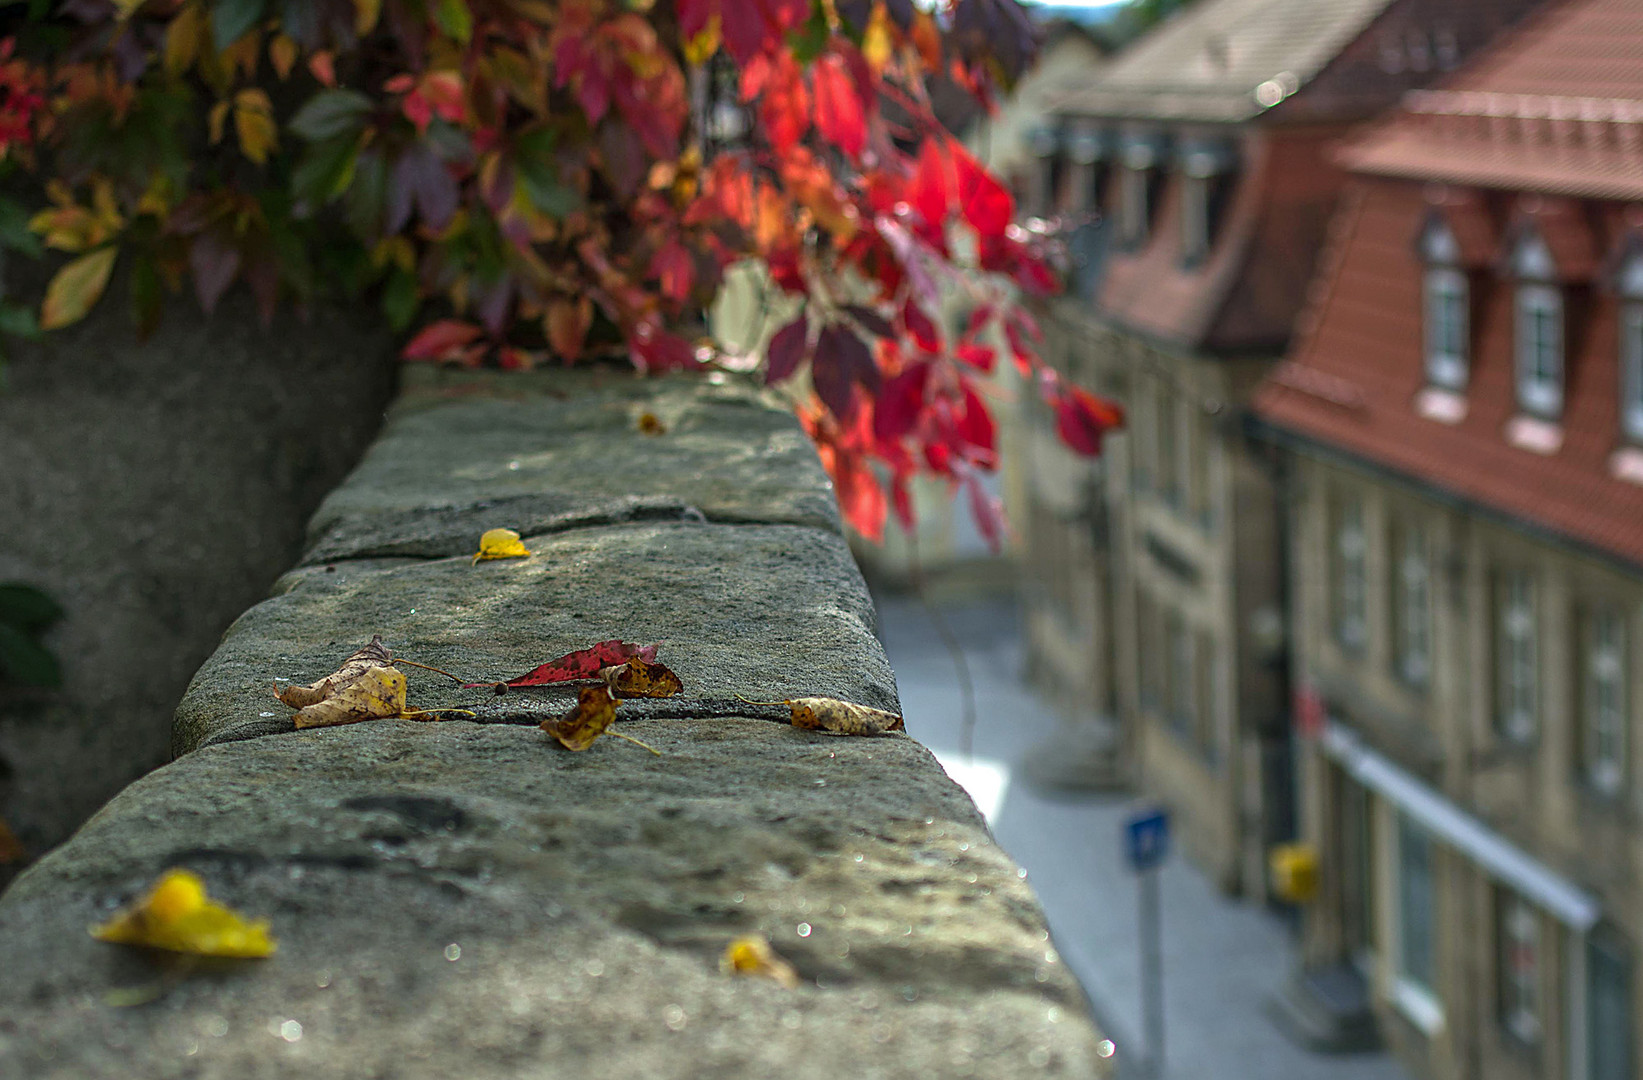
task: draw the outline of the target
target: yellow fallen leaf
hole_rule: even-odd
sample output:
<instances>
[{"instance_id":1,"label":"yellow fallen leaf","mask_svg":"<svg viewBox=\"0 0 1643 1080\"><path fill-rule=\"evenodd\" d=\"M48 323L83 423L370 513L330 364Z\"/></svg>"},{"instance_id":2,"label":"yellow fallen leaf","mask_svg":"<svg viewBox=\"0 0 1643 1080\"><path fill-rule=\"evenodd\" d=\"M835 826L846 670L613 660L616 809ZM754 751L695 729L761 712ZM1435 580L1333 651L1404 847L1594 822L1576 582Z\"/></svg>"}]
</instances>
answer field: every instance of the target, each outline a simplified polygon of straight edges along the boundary
<instances>
[{"instance_id":1,"label":"yellow fallen leaf","mask_svg":"<svg viewBox=\"0 0 1643 1080\"><path fill-rule=\"evenodd\" d=\"M393 661L392 653L383 643L380 635L374 635L371 641L345 659L337 671L308 686L289 685L282 689L276 688L276 697L283 703L295 709L301 709L334 696L356 681L372 667L392 665Z\"/></svg>"},{"instance_id":2,"label":"yellow fallen leaf","mask_svg":"<svg viewBox=\"0 0 1643 1080\"><path fill-rule=\"evenodd\" d=\"M739 695L735 695L746 703L757 705L786 705L790 708L791 722L794 727L850 735L876 735L904 729L903 718L897 714L854 703L826 697L807 697L780 701L760 702L752 701Z\"/></svg>"},{"instance_id":3,"label":"yellow fallen leaf","mask_svg":"<svg viewBox=\"0 0 1643 1080\"><path fill-rule=\"evenodd\" d=\"M487 531L481 536L480 549L473 558L474 563L484 560L524 557L533 554L524 546L519 533L511 529L500 528Z\"/></svg>"},{"instance_id":4,"label":"yellow fallen leaf","mask_svg":"<svg viewBox=\"0 0 1643 1080\"><path fill-rule=\"evenodd\" d=\"M299 710L293 719L297 729L345 724L406 715L406 680L403 673L394 667L371 666L355 680L336 694Z\"/></svg>"},{"instance_id":5,"label":"yellow fallen leaf","mask_svg":"<svg viewBox=\"0 0 1643 1080\"><path fill-rule=\"evenodd\" d=\"M588 749L600 735L606 733L636 744L659 756L660 752L635 738L608 730L615 721L618 703L610 690L605 686L586 687L579 691L577 704L562 717L550 717L543 720L539 726L567 749L576 752Z\"/></svg>"},{"instance_id":6,"label":"yellow fallen leaf","mask_svg":"<svg viewBox=\"0 0 1643 1080\"><path fill-rule=\"evenodd\" d=\"M90 928L91 935L101 941L204 956L251 958L270 956L277 945L270 936L268 920L247 920L235 912L208 899L203 881L194 873L181 869L168 870L145 897L101 925Z\"/></svg>"},{"instance_id":7,"label":"yellow fallen leaf","mask_svg":"<svg viewBox=\"0 0 1643 1080\"><path fill-rule=\"evenodd\" d=\"M766 939L758 935L748 935L732 941L721 957L721 971L728 975L767 977L788 989L796 988L800 981L795 969L773 950Z\"/></svg>"}]
</instances>

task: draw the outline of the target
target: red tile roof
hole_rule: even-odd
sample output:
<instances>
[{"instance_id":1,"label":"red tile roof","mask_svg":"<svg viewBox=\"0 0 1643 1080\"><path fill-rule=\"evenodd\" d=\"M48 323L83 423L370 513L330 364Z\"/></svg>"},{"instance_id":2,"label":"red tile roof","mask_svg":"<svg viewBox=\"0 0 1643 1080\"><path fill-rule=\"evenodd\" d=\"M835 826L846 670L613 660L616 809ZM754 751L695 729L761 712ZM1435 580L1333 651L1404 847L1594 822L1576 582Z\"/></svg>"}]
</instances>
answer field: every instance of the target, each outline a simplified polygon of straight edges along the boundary
<instances>
[{"instance_id":1,"label":"red tile roof","mask_svg":"<svg viewBox=\"0 0 1643 1080\"><path fill-rule=\"evenodd\" d=\"M1614 477L1610 455L1625 445L1618 425L1617 297L1600 285L1568 290L1570 327L1561 449L1546 455L1513 446L1504 434L1517 416L1512 348L1513 281L1492 268L1475 271L1471 368L1463 418L1456 424L1425 418L1416 405L1426 387L1422 335L1422 269L1415 242L1434 207L1420 183L1380 179L1358 180L1342 207L1332 248L1323 258L1326 289L1306 320L1312 327L1256 394L1256 415L1275 427L1633 564L1643 566L1643 485ZM1603 250L1611 251L1630 230L1623 208L1587 206L1587 220ZM1510 208L1497 208L1496 220L1506 219Z\"/></svg>"},{"instance_id":2,"label":"red tile roof","mask_svg":"<svg viewBox=\"0 0 1643 1080\"><path fill-rule=\"evenodd\" d=\"M1410 92L1400 113L1342 154L1344 162L1355 171L1593 198L1643 199L1643 4L1635 0L1568 0L1540 9L1440 90Z\"/></svg>"}]
</instances>

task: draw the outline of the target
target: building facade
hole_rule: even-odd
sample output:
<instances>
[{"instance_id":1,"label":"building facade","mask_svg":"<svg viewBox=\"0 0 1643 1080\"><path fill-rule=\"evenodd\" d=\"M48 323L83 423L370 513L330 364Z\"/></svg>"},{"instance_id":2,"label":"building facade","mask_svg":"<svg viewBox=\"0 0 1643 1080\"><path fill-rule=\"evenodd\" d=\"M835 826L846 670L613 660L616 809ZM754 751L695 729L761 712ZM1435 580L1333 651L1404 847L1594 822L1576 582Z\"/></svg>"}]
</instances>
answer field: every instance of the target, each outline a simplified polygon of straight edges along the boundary
<instances>
[{"instance_id":1,"label":"building facade","mask_svg":"<svg viewBox=\"0 0 1643 1080\"><path fill-rule=\"evenodd\" d=\"M1243 418L1253 390L1285 349L1344 177L1328 151L1355 124L1453 68L1529 5L1524 0L1204 0L1156 28L1056 106L1056 127L1036 140L1048 209L1079 223L1069 242L1075 265L1071 291L1043 311L1047 356L1078 382L1124 402L1131 420L1095 473L1083 481L1041 463L1054 453L1034 447L1015 520L1025 523L1029 651L1039 685L1114 730L1127 768L1176 809L1185 847L1227 889L1263 893L1267 848L1293 833L1280 519L1270 456L1245 440Z\"/></svg>"},{"instance_id":2,"label":"building facade","mask_svg":"<svg viewBox=\"0 0 1643 1080\"><path fill-rule=\"evenodd\" d=\"M1394 115L1348 145L1340 158L1352 173L1298 345L1255 395L1257 421L1280 447L1290 563L1292 652L1301 725L1302 831L1321 854L1321 894L1304 915L1303 949L1311 971L1363 982L1386 1037L1417 1076L1448 1079L1632 1080L1641 1013L1633 975L1643 932L1643 756L1643 151L1643 6L1629 0L1562 0L1542 7L1439 90L1410 94Z\"/></svg>"}]
</instances>

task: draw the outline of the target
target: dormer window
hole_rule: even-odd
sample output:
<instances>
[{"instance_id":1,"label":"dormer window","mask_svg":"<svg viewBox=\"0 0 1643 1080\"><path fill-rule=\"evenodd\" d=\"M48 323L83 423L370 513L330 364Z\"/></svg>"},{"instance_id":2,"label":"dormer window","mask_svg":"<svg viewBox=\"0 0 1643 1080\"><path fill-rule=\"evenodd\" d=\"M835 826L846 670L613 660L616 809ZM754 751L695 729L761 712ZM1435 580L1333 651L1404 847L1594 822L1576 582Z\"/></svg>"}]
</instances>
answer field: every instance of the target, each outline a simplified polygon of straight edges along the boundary
<instances>
[{"instance_id":1,"label":"dormer window","mask_svg":"<svg viewBox=\"0 0 1643 1080\"><path fill-rule=\"evenodd\" d=\"M1619 363L1621 375L1621 422L1624 433L1631 440L1643 442L1643 246L1638 246L1622 265L1618 280L1618 290L1620 298L1619 321Z\"/></svg>"},{"instance_id":2,"label":"dormer window","mask_svg":"<svg viewBox=\"0 0 1643 1080\"><path fill-rule=\"evenodd\" d=\"M1123 146L1120 159L1118 202L1119 241L1127 248L1139 248L1147 242L1152 211L1153 174L1158 163L1158 148L1152 140L1132 137Z\"/></svg>"},{"instance_id":3,"label":"dormer window","mask_svg":"<svg viewBox=\"0 0 1643 1080\"><path fill-rule=\"evenodd\" d=\"M1515 300L1514 346L1518 403L1525 412L1554 420L1561 412L1563 404L1564 365L1564 316L1562 291L1555 282L1555 269L1550 253L1538 235L1528 231L1519 242L1512 258L1512 270L1518 281Z\"/></svg>"},{"instance_id":4,"label":"dormer window","mask_svg":"<svg viewBox=\"0 0 1643 1080\"><path fill-rule=\"evenodd\" d=\"M1421 253L1426 265L1423 287L1424 299L1424 344L1426 377L1429 384L1445 390L1462 391L1467 387L1469 368L1469 291L1467 275L1459 266L1460 250L1453 233L1440 221L1432 221L1421 238Z\"/></svg>"},{"instance_id":5,"label":"dormer window","mask_svg":"<svg viewBox=\"0 0 1643 1080\"><path fill-rule=\"evenodd\" d=\"M1233 159L1231 148L1223 144L1202 144L1183 148L1180 157L1181 164L1180 197L1181 261L1188 268L1198 264L1207 256L1212 246L1222 203L1229 185L1229 172Z\"/></svg>"}]
</instances>

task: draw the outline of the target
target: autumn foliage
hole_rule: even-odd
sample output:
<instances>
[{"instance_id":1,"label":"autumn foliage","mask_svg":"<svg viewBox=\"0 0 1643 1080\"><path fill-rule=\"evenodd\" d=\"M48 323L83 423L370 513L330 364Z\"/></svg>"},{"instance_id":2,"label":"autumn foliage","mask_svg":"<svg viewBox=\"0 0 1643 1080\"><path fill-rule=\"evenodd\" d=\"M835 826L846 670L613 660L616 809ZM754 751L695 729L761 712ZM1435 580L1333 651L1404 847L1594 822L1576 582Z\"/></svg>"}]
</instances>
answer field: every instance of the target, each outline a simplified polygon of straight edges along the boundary
<instances>
[{"instance_id":1,"label":"autumn foliage","mask_svg":"<svg viewBox=\"0 0 1643 1080\"><path fill-rule=\"evenodd\" d=\"M936 122L928 89L939 79L984 101L1018 74L1032 50L1031 28L1013 0L947 0L933 12L900 0L62 0L37 0L13 20L0 57L0 149L24 202L0 204L0 245L67 253L38 307L38 330L66 326L85 316L123 268L138 332L153 329L167 293L188 289L209 312L231 287L248 288L264 320L330 296L368 297L406 340L406 359L510 368L617 357L645 372L720 367L787 386L834 479L849 521L876 538L891 508L910 523L909 478L926 470L964 487L985 528L996 535L999 519L977 479L996 462L995 429L982 377L1002 359L1018 365L1055 409L1066 442L1089 454L1119 417L1114 407L1066 385L1033 354L1040 331L1016 298L1053 291L1055 278L1017 218L1011 193ZM706 339L704 314L732 265L762 262L772 288L800 302L759 356L736 356ZM0 331L35 333L34 306L0 306ZM968 322L946 326L956 296Z\"/></svg>"}]
</instances>

